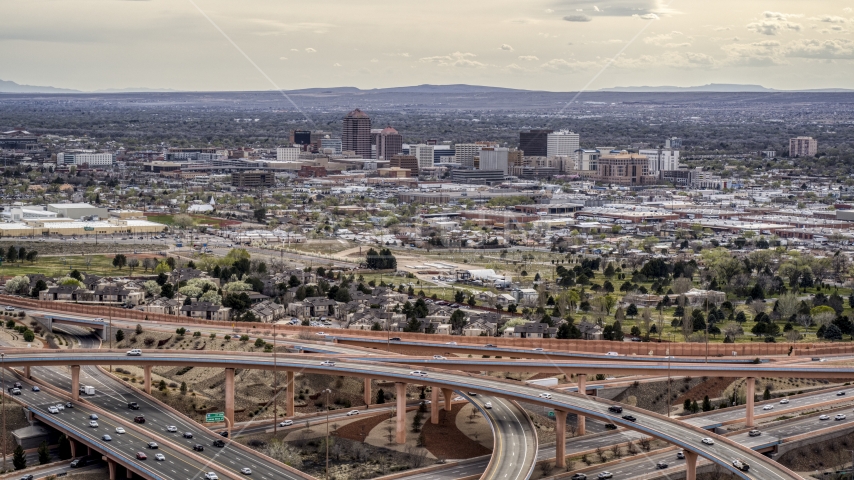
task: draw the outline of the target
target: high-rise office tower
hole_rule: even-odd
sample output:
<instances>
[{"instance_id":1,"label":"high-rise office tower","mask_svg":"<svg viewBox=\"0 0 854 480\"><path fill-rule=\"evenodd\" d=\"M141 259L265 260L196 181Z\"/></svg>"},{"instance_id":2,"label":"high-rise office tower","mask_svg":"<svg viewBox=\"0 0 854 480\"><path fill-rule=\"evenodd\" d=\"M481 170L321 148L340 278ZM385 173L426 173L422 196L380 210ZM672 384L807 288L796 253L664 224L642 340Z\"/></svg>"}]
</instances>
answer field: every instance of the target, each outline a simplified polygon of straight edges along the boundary
<instances>
[{"instance_id":1,"label":"high-rise office tower","mask_svg":"<svg viewBox=\"0 0 854 480\"><path fill-rule=\"evenodd\" d=\"M390 160L393 156L401 154L403 150L402 147L403 144L402 137L397 130L391 127L386 127L376 136L376 145L377 159Z\"/></svg>"},{"instance_id":2,"label":"high-rise office tower","mask_svg":"<svg viewBox=\"0 0 854 480\"><path fill-rule=\"evenodd\" d=\"M547 156L547 138L548 134L553 133L553 130L547 129L533 129L527 132L520 132L519 150L522 150L525 156Z\"/></svg>"},{"instance_id":3,"label":"high-rise office tower","mask_svg":"<svg viewBox=\"0 0 854 480\"><path fill-rule=\"evenodd\" d=\"M580 143L580 139L579 134L566 130L560 130L560 131L547 134L547 157L564 156L574 156L575 152L579 149ZM525 151L525 155L532 156Z\"/></svg>"},{"instance_id":4,"label":"high-rise office tower","mask_svg":"<svg viewBox=\"0 0 854 480\"><path fill-rule=\"evenodd\" d=\"M366 159L371 158L371 124L370 117L358 108L351 112L343 119L342 138L342 147L344 151L352 151Z\"/></svg>"}]
</instances>

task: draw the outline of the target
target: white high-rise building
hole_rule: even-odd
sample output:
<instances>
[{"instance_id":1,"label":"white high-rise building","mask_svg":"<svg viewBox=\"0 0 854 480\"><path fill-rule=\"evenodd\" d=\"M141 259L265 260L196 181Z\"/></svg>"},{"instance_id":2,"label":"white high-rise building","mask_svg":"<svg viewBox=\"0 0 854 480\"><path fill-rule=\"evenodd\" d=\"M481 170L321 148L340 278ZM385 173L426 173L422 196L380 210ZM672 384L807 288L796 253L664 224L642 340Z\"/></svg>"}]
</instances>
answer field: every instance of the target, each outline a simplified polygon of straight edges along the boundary
<instances>
[{"instance_id":1,"label":"white high-rise building","mask_svg":"<svg viewBox=\"0 0 854 480\"><path fill-rule=\"evenodd\" d=\"M649 160L649 174L652 175L658 176L660 171L678 170L679 166L679 150L670 148L661 148L657 149L640 149L638 154L647 156Z\"/></svg>"},{"instance_id":2,"label":"white high-rise building","mask_svg":"<svg viewBox=\"0 0 854 480\"><path fill-rule=\"evenodd\" d=\"M580 145L580 139L579 134L566 130L561 130L547 135L547 157L562 156L573 156Z\"/></svg>"},{"instance_id":3,"label":"white high-rise building","mask_svg":"<svg viewBox=\"0 0 854 480\"><path fill-rule=\"evenodd\" d=\"M294 162L299 159L300 149L299 147L278 147L276 150L277 161L290 162Z\"/></svg>"},{"instance_id":4,"label":"white high-rise building","mask_svg":"<svg viewBox=\"0 0 854 480\"><path fill-rule=\"evenodd\" d=\"M342 140L339 138L333 138L328 135L320 139L320 150L322 154L327 149L331 149L333 154L342 154L343 150Z\"/></svg>"},{"instance_id":5,"label":"white high-rise building","mask_svg":"<svg viewBox=\"0 0 854 480\"><path fill-rule=\"evenodd\" d=\"M456 163L460 164L461 168L473 168L474 164L473 160L484 146L483 144L466 143L462 144L457 144L454 146L455 150Z\"/></svg>"},{"instance_id":6,"label":"white high-rise building","mask_svg":"<svg viewBox=\"0 0 854 480\"><path fill-rule=\"evenodd\" d=\"M57 153L57 165L64 165L69 164L78 165L82 165L86 164L91 167L98 166L111 166L114 162L114 155L110 153Z\"/></svg>"},{"instance_id":7,"label":"white high-rise building","mask_svg":"<svg viewBox=\"0 0 854 480\"><path fill-rule=\"evenodd\" d=\"M481 149L479 156L479 170L501 170L505 175L508 174L508 159L509 149L501 147L486 147Z\"/></svg>"},{"instance_id":8,"label":"white high-rise building","mask_svg":"<svg viewBox=\"0 0 854 480\"><path fill-rule=\"evenodd\" d=\"M432 168L434 165L434 145L418 144L416 145L410 145L409 150L409 155L414 156L418 159L418 166L419 170L427 168Z\"/></svg>"}]
</instances>

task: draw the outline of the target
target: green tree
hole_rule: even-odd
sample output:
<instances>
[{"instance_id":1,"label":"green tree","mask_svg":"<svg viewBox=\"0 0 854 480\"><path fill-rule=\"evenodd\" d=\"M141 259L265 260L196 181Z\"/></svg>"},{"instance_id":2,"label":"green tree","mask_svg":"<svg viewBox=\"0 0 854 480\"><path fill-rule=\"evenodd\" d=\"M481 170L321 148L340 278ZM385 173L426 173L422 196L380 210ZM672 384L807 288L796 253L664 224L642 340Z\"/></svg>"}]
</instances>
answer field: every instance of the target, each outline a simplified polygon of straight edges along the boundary
<instances>
[{"instance_id":1,"label":"green tree","mask_svg":"<svg viewBox=\"0 0 854 480\"><path fill-rule=\"evenodd\" d=\"M261 208L255 209L253 212L253 216L257 222L262 223L266 223L266 212L267 214L266 208Z\"/></svg>"},{"instance_id":2,"label":"green tree","mask_svg":"<svg viewBox=\"0 0 854 480\"><path fill-rule=\"evenodd\" d=\"M123 254L118 254L113 258L112 265L120 270L125 266L127 265L127 259L125 255Z\"/></svg>"},{"instance_id":3,"label":"green tree","mask_svg":"<svg viewBox=\"0 0 854 480\"><path fill-rule=\"evenodd\" d=\"M626 315L630 317L631 318L633 318L638 315L638 310L636 305L632 303L627 307L626 311Z\"/></svg>"},{"instance_id":4,"label":"green tree","mask_svg":"<svg viewBox=\"0 0 854 480\"><path fill-rule=\"evenodd\" d=\"M138 335L143 333L143 329L141 325L139 324L137 324L135 328L135 333Z\"/></svg>"},{"instance_id":5,"label":"green tree","mask_svg":"<svg viewBox=\"0 0 854 480\"><path fill-rule=\"evenodd\" d=\"M161 391L165 391L167 387L165 380L161 379L158 385L158 389Z\"/></svg>"},{"instance_id":6,"label":"green tree","mask_svg":"<svg viewBox=\"0 0 854 480\"><path fill-rule=\"evenodd\" d=\"M385 402L385 393L383 389L379 389L377 393L376 399L376 403L379 404L384 404Z\"/></svg>"},{"instance_id":7,"label":"green tree","mask_svg":"<svg viewBox=\"0 0 854 480\"><path fill-rule=\"evenodd\" d=\"M51 457L47 445L46 441L43 441L38 448L38 459L40 465L44 465L50 463Z\"/></svg>"},{"instance_id":8,"label":"green tree","mask_svg":"<svg viewBox=\"0 0 854 480\"><path fill-rule=\"evenodd\" d=\"M124 331L120 329L118 330L117 330L115 334L115 338L116 342L122 342L125 337Z\"/></svg>"},{"instance_id":9,"label":"green tree","mask_svg":"<svg viewBox=\"0 0 854 480\"><path fill-rule=\"evenodd\" d=\"M14 263L17 259L18 255L18 250L14 246L10 246L7 250L6 257L6 261L10 263Z\"/></svg>"},{"instance_id":10,"label":"green tree","mask_svg":"<svg viewBox=\"0 0 854 480\"><path fill-rule=\"evenodd\" d=\"M27 467L27 462L26 457L22 447L19 444L15 449L13 455L13 465L15 470L21 470Z\"/></svg>"},{"instance_id":11,"label":"green tree","mask_svg":"<svg viewBox=\"0 0 854 480\"><path fill-rule=\"evenodd\" d=\"M71 453L71 449L70 442L67 436L63 434L64 435L60 435L58 442L58 455L60 460L66 460L72 457Z\"/></svg>"},{"instance_id":12,"label":"green tree","mask_svg":"<svg viewBox=\"0 0 854 480\"><path fill-rule=\"evenodd\" d=\"M463 303L465 299L465 297L464 293L460 290L456 290L454 294L454 301L457 303Z\"/></svg>"},{"instance_id":13,"label":"green tree","mask_svg":"<svg viewBox=\"0 0 854 480\"><path fill-rule=\"evenodd\" d=\"M703 412L707 412L713 410L709 397L706 395L703 400L702 406L702 410Z\"/></svg>"},{"instance_id":14,"label":"green tree","mask_svg":"<svg viewBox=\"0 0 854 480\"><path fill-rule=\"evenodd\" d=\"M182 395L186 395L188 388L186 384L183 380L180 386L180 392Z\"/></svg>"},{"instance_id":15,"label":"green tree","mask_svg":"<svg viewBox=\"0 0 854 480\"><path fill-rule=\"evenodd\" d=\"M686 399L683 403L683 410L687 412L691 410L691 401L690 399Z\"/></svg>"},{"instance_id":16,"label":"green tree","mask_svg":"<svg viewBox=\"0 0 854 480\"><path fill-rule=\"evenodd\" d=\"M767 385L763 393L763 400L770 400L771 398L771 394L769 385L768 387Z\"/></svg>"}]
</instances>

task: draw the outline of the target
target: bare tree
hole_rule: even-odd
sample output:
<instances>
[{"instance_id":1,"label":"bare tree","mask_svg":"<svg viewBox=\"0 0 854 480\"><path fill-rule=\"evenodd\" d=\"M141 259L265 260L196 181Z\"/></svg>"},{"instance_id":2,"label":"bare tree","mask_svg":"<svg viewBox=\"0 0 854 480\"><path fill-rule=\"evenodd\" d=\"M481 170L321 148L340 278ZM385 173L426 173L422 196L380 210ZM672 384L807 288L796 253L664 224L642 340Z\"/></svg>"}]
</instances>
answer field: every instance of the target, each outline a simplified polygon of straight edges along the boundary
<instances>
[{"instance_id":1,"label":"bare tree","mask_svg":"<svg viewBox=\"0 0 854 480\"><path fill-rule=\"evenodd\" d=\"M721 331L725 334L724 335L730 338L734 341L740 336L744 334L744 331L742 326L736 322L728 322Z\"/></svg>"},{"instance_id":2,"label":"bare tree","mask_svg":"<svg viewBox=\"0 0 854 480\"><path fill-rule=\"evenodd\" d=\"M678 277L673 283L672 289L675 294L681 295L687 292L693 288L693 283L691 279L683 277Z\"/></svg>"},{"instance_id":3,"label":"bare tree","mask_svg":"<svg viewBox=\"0 0 854 480\"><path fill-rule=\"evenodd\" d=\"M644 437L639 440L639 442L640 446L643 451L648 452L651 450L652 444L652 439L649 437Z\"/></svg>"},{"instance_id":4,"label":"bare tree","mask_svg":"<svg viewBox=\"0 0 854 480\"><path fill-rule=\"evenodd\" d=\"M610 449L613 455L613 459L620 459L623 455L623 453L621 447L617 444L613 444Z\"/></svg>"},{"instance_id":5,"label":"bare tree","mask_svg":"<svg viewBox=\"0 0 854 480\"><path fill-rule=\"evenodd\" d=\"M757 299L750 303L749 307L754 313L754 317L759 315L759 314L764 312L767 307L766 303L762 301Z\"/></svg>"},{"instance_id":6,"label":"bare tree","mask_svg":"<svg viewBox=\"0 0 854 480\"><path fill-rule=\"evenodd\" d=\"M830 324L836 317L835 312L829 311L825 311L818 313L812 317L815 324L819 326L826 326Z\"/></svg>"},{"instance_id":7,"label":"bare tree","mask_svg":"<svg viewBox=\"0 0 854 480\"><path fill-rule=\"evenodd\" d=\"M776 310L783 320L784 321L788 321L791 316L796 314L800 305L800 301L797 296L791 293L782 294L777 300L776 305Z\"/></svg>"}]
</instances>

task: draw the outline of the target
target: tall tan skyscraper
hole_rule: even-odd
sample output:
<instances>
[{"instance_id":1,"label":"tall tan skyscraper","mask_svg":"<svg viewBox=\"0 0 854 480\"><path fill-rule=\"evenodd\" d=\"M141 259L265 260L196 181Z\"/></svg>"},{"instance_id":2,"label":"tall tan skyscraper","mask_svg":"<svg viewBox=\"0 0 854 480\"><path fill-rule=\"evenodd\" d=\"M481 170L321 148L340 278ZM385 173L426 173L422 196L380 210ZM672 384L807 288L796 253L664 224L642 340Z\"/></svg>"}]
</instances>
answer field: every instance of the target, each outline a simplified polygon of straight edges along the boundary
<instances>
[{"instance_id":1,"label":"tall tan skyscraper","mask_svg":"<svg viewBox=\"0 0 854 480\"><path fill-rule=\"evenodd\" d=\"M345 151L352 151L366 159L371 158L371 124L370 117L359 109L355 109L346 116L343 121L342 136L342 149Z\"/></svg>"},{"instance_id":2,"label":"tall tan skyscraper","mask_svg":"<svg viewBox=\"0 0 854 480\"><path fill-rule=\"evenodd\" d=\"M402 135L399 134L395 128L387 127L382 130L376 138L376 143L377 159L389 160L396 155L398 155L403 151L402 147L403 143Z\"/></svg>"},{"instance_id":3,"label":"tall tan skyscraper","mask_svg":"<svg viewBox=\"0 0 854 480\"><path fill-rule=\"evenodd\" d=\"M817 141L811 137L798 137L790 139L789 154L790 157L803 156L815 156L817 152Z\"/></svg>"}]
</instances>

